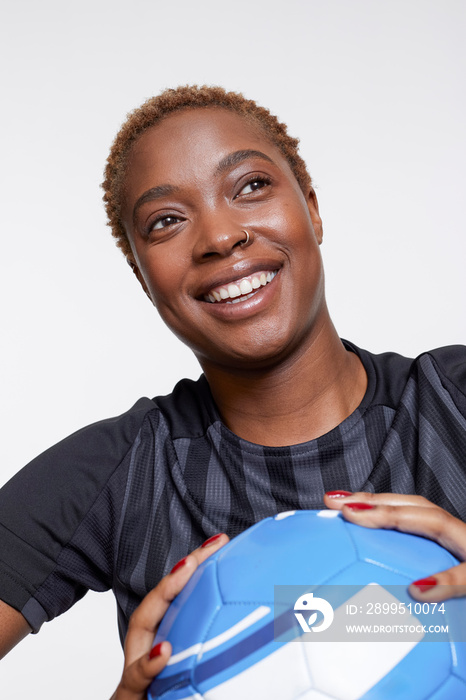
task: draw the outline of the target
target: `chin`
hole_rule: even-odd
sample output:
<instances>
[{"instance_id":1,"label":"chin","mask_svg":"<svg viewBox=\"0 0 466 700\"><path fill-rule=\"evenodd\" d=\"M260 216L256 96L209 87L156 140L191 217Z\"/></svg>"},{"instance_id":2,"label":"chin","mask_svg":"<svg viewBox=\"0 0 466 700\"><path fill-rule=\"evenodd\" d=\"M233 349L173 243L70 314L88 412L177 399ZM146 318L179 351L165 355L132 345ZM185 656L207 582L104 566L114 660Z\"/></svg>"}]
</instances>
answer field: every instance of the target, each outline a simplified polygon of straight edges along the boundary
<instances>
[{"instance_id":1,"label":"chin","mask_svg":"<svg viewBox=\"0 0 466 700\"><path fill-rule=\"evenodd\" d=\"M206 353L192 348L203 368L214 365L218 367L223 367L227 370L235 370L251 371L263 369L271 369L295 355L297 349L294 342L282 337L277 337L277 332L266 333L256 330L253 337L249 337L241 342L237 342L228 346L216 347L215 352Z\"/></svg>"}]
</instances>

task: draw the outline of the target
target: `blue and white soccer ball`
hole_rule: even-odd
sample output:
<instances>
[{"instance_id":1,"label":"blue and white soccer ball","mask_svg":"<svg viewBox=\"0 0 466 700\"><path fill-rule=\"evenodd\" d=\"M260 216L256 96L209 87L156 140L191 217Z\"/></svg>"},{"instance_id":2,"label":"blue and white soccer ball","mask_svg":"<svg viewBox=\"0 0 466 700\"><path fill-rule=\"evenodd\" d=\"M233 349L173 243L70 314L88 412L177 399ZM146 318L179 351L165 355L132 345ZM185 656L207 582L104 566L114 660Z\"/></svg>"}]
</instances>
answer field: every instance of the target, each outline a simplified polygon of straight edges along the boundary
<instances>
[{"instance_id":1,"label":"blue and white soccer ball","mask_svg":"<svg viewBox=\"0 0 466 700\"><path fill-rule=\"evenodd\" d=\"M449 552L427 539L393 531L366 529L347 522L336 511L296 511L265 519L231 541L202 564L169 609L160 626L154 644L168 638L174 649L166 669L152 682L147 700L436 700L458 700L466 697L466 643L457 640L465 637L466 600L449 600L441 607L427 606L427 616L422 616L422 606L409 597L405 588L413 581L458 563ZM400 641L374 641L371 636L320 641L353 611L366 614L365 621L371 620L368 600L384 601L378 611L387 609L386 624L394 623L393 610L402 609L402 620L416 635L400 636ZM439 641L429 642L421 629L426 620L449 629ZM281 599L283 587L300 586L301 594L290 604ZM337 591L331 602L327 591Z\"/></svg>"}]
</instances>

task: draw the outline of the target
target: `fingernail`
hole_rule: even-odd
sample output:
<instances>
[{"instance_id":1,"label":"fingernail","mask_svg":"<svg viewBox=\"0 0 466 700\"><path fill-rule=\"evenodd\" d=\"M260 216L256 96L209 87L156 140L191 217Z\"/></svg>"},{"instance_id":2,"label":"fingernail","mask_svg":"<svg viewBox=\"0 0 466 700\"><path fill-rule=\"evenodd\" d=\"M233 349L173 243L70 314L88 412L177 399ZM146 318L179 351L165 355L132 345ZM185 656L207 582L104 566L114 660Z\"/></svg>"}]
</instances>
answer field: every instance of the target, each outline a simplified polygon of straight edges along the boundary
<instances>
[{"instance_id":1,"label":"fingernail","mask_svg":"<svg viewBox=\"0 0 466 700\"><path fill-rule=\"evenodd\" d=\"M170 573L174 573L177 570L184 566L187 560L187 557L185 557L175 564Z\"/></svg>"},{"instance_id":2,"label":"fingernail","mask_svg":"<svg viewBox=\"0 0 466 700\"><path fill-rule=\"evenodd\" d=\"M354 502L353 503L349 503L344 506L345 507L349 508L352 510L359 511L373 509L374 507L375 506L366 503L362 503Z\"/></svg>"},{"instance_id":3,"label":"fingernail","mask_svg":"<svg viewBox=\"0 0 466 700\"><path fill-rule=\"evenodd\" d=\"M221 536L224 533L220 533L211 537L204 542L201 546L201 548L209 547L210 546L216 542Z\"/></svg>"},{"instance_id":4,"label":"fingernail","mask_svg":"<svg viewBox=\"0 0 466 700\"><path fill-rule=\"evenodd\" d=\"M412 585L416 586L422 592L428 591L432 588L438 584L437 579L432 576L415 581Z\"/></svg>"},{"instance_id":5,"label":"fingernail","mask_svg":"<svg viewBox=\"0 0 466 700\"><path fill-rule=\"evenodd\" d=\"M150 660L161 655L161 650L163 642L161 642L157 644L151 649L149 656Z\"/></svg>"},{"instance_id":6,"label":"fingernail","mask_svg":"<svg viewBox=\"0 0 466 700\"><path fill-rule=\"evenodd\" d=\"M343 490L333 490L335 491L330 491L326 492L326 495L331 498L340 498L347 497L352 495L352 492L347 491Z\"/></svg>"}]
</instances>

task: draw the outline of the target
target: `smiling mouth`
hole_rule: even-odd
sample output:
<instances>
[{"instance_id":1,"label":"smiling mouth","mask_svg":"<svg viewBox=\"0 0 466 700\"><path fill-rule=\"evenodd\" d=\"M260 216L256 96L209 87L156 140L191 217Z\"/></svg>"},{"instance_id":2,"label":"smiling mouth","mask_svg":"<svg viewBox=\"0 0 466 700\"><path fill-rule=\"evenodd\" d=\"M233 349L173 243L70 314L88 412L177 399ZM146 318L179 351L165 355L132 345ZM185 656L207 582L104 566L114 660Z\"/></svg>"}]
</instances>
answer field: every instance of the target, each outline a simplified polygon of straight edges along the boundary
<instances>
[{"instance_id":1,"label":"smiling mouth","mask_svg":"<svg viewBox=\"0 0 466 700\"><path fill-rule=\"evenodd\" d=\"M272 281L278 273L278 269L273 271L264 271L258 272L231 282L227 285L217 287L210 290L209 293L204 295L204 301L215 304L220 303L234 304L243 301L247 300Z\"/></svg>"}]
</instances>

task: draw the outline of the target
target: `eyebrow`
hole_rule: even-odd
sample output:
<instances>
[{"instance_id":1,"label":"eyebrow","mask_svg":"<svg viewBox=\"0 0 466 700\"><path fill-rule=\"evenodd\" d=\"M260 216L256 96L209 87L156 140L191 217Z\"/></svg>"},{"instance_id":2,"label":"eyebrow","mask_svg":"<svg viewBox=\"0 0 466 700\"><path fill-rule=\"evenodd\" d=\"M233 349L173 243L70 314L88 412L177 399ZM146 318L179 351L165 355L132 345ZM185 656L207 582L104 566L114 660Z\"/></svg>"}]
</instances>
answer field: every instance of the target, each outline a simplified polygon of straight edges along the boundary
<instances>
[{"instance_id":1,"label":"eyebrow","mask_svg":"<svg viewBox=\"0 0 466 700\"><path fill-rule=\"evenodd\" d=\"M144 204L149 201L153 201L163 197L172 195L180 190L178 186L167 184L159 185L149 189L140 196L136 202L133 209L133 220L135 219L138 209Z\"/></svg>"},{"instance_id":2,"label":"eyebrow","mask_svg":"<svg viewBox=\"0 0 466 700\"><path fill-rule=\"evenodd\" d=\"M220 174L230 169L245 160L253 158L260 158L273 164L275 162L268 156L260 151L248 149L246 150L240 150L229 154L220 161L216 169L216 173Z\"/></svg>"}]
</instances>

